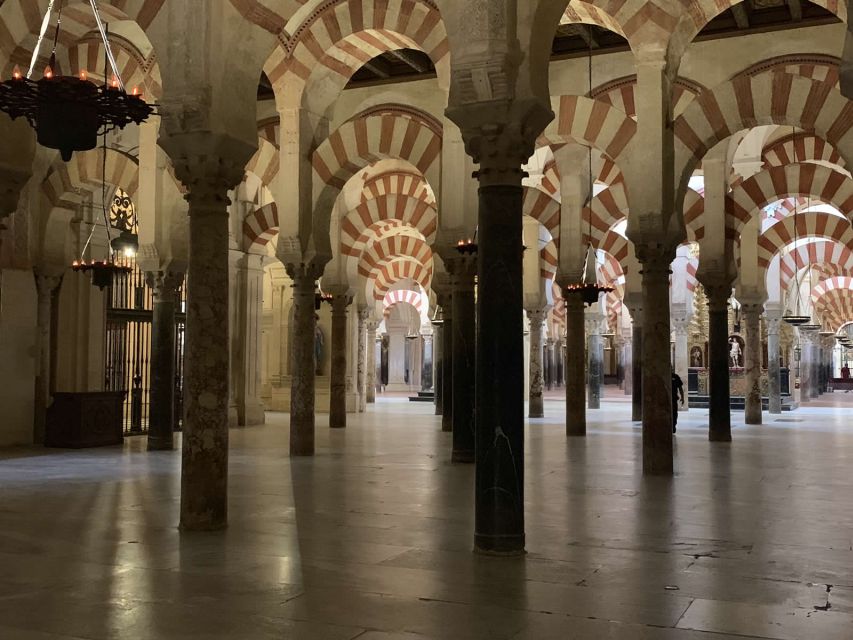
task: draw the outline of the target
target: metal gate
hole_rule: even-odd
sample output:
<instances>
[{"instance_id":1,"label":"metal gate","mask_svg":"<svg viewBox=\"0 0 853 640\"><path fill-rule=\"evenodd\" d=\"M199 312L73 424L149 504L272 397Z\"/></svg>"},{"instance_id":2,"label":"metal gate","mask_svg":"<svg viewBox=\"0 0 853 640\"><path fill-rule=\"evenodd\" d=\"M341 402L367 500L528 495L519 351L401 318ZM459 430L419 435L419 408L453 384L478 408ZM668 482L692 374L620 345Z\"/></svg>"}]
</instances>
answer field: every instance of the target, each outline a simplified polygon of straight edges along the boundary
<instances>
[{"instance_id":1,"label":"metal gate","mask_svg":"<svg viewBox=\"0 0 853 640\"><path fill-rule=\"evenodd\" d=\"M113 285L107 291L106 339L105 352L105 390L122 390L126 392L123 409L123 422L125 435L141 435L147 433L150 410L150 362L153 314L153 290L147 285L145 275L138 267L134 258L121 258L116 261L133 269L130 273L116 274ZM176 429L180 429L182 418L183 359L185 335L185 292L182 286L178 296L179 303L176 315L175 409Z\"/></svg>"}]
</instances>

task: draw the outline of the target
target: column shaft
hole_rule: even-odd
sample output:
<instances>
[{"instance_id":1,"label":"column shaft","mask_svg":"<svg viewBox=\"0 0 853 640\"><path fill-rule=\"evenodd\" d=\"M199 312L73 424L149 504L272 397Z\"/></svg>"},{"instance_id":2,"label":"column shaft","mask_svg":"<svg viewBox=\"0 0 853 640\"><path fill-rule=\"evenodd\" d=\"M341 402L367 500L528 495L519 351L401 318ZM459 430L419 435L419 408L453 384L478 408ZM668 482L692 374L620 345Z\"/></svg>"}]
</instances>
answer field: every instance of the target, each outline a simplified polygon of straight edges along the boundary
<instances>
[{"instance_id":1,"label":"column shaft","mask_svg":"<svg viewBox=\"0 0 853 640\"><path fill-rule=\"evenodd\" d=\"M769 414L782 414L781 386L781 370L779 358L780 349L779 318L771 318L768 322L767 350L768 352L768 380Z\"/></svg>"},{"instance_id":2,"label":"column shaft","mask_svg":"<svg viewBox=\"0 0 853 640\"><path fill-rule=\"evenodd\" d=\"M584 304L580 294L566 291L564 295L566 307L566 343L567 347L566 398L566 436L586 436L586 426L585 376L586 370Z\"/></svg>"},{"instance_id":3,"label":"column shaft","mask_svg":"<svg viewBox=\"0 0 853 640\"><path fill-rule=\"evenodd\" d=\"M642 385L643 381L642 372L643 334L642 326L637 322L635 322L632 331L632 348L631 346L632 357L631 361L632 373L631 377L632 381L631 387L632 393L632 420L639 423L643 418L643 404Z\"/></svg>"},{"instance_id":4,"label":"column shaft","mask_svg":"<svg viewBox=\"0 0 853 640\"><path fill-rule=\"evenodd\" d=\"M660 248L645 253L642 263L642 307L643 311L642 368L643 473L647 475L673 475L673 449L672 422L670 342L670 293L669 280L672 257Z\"/></svg>"},{"instance_id":5,"label":"column shaft","mask_svg":"<svg viewBox=\"0 0 853 640\"><path fill-rule=\"evenodd\" d=\"M62 281L62 277L45 275L36 272L35 277L37 296L37 344L36 374L34 385L33 443L43 445L45 441L47 417L47 409L51 401L51 381L53 377L52 366L54 359L52 355L55 348L52 339L53 332L52 328L53 308L56 301L56 296Z\"/></svg>"},{"instance_id":6,"label":"column shaft","mask_svg":"<svg viewBox=\"0 0 853 640\"><path fill-rule=\"evenodd\" d=\"M730 387L729 364L730 349L728 338L728 302L731 292L731 285L707 286L709 311L709 437L710 441L731 442L731 432Z\"/></svg>"},{"instance_id":7,"label":"column shaft","mask_svg":"<svg viewBox=\"0 0 853 640\"><path fill-rule=\"evenodd\" d=\"M523 345L522 210L523 195L520 172L516 172L517 184L483 184L483 179L493 174L481 170L481 186L479 192L479 224L476 389L476 417L475 548L481 552L505 554L522 553L525 545L524 514L524 440Z\"/></svg>"},{"instance_id":8,"label":"column shaft","mask_svg":"<svg viewBox=\"0 0 853 640\"><path fill-rule=\"evenodd\" d=\"M358 412L365 412L367 400L366 383L367 376L366 375L366 324L369 316L367 308L358 309L357 338L357 392Z\"/></svg>"},{"instance_id":9,"label":"column shaft","mask_svg":"<svg viewBox=\"0 0 853 640\"><path fill-rule=\"evenodd\" d=\"M369 320L367 324L366 345L366 402L373 405L376 401L376 371L377 367L376 352L376 345L377 331L379 323L373 320Z\"/></svg>"},{"instance_id":10,"label":"column shaft","mask_svg":"<svg viewBox=\"0 0 853 640\"><path fill-rule=\"evenodd\" d=\"M434 323L434 380L435 402L435 415L443 415L443 359L444 337L444 330L443 323Z\"/></svg>"},{"instance_id":11,"label":"column shaft","mask_svg":"<svg viewBox=\"0 0 853 640\"><path fill-rule=\"evenodd\" d=\"M744 315L746 334L745 359L746 390L745 419L746 424L758 425L762 423L761 364L761 349L760 318L763 308L761 304L744 304L742 310Z\"/></svg>"},{"instance_id":12,"label":"column shaft","mask_svg":"<svg viewBox=\"0 0 853 640\"><path fill-rule=\"evenodd\" d=\"M529 388L529 418L544 418L544 400L543 393L544 389L543 366L543 325L547 313L547 309L529 309L527 312L529 320L530 335Z\"/></svg>"},{"instance_id":13,"label":"column shaft","mask_svg":"<svg viewBox=\"0 0 853 640\"><path fill-rule=\"evenodd\" d=\"M292 346L290 439L290 456L313 456L315 448L315 375L316 369L314 348L316 325L315 296L316 282L318 275L317 270L307 264L287 265L288 273L293 281L294 297Z\"/></svg>"},{"instance_id":14,"label":"column shaft","mask_svg":"<svg viewBox=\"0 0 853 640\"><path fill-rule=\"evenodd\" d=\"M204 194L198 198L191 192L189 196L189 258L186 338L184 373L184 409L180 528L188 530L212 530L226 527L227 521L229 363L229 257L228 204L223 188L222 195Z\"/></svg>"},{"instance_id":15,"label":"column shaft","mask_svg":"<svg viewBox=\"0 0 853 640\"><path fill-rule=\"evenodd\" d=\"M453 442L452 461L459 463L474 463L475 435L475 393L476 371L476 309L474 291L474 280L476 272L475 257L466 257L445 262L452 263L452 356Z\"/></svg>"},{"instance_id":16,"label":"column shaft","mask_svg":"<svg viewBox=\"0 0 853 640\"><path fill-rule=\"evenodd\" d=\"M442 432L453 432L453 410L454 406L453 393L453 376L454 372L453 363L453 340L454 324L450 308L451 300L448 300L448 305L444 314L443 334L442 383L443 388L442 413Z\"/></svg>"},{"instance_id":17,"label":"column shaft","mask_svg":"<svg viewBox=\"0 0 853 640\"><path fill-rule=\"evenodd\" d=\"M150 369L150 399L149 422L147 445L148 450L171 450L175 448L174 437L175 417L174 413L175 379L175 318L177 298L177 292L182 280L182 274L159 271L148 274L148 282L154 291Z\"/></svg>"},{"instance_id":18,"label":"column shaft","mask_svg":"<svg viewBox=\"0 0 853 640\"><path fill-rule=\"evenodd\" d=\"M602 390L603 366L603 344L602 337L596 328L590 333L588 341L588 409L600 409L601 396Z\"/></svg>"},{"instance_id":19,"label":"column shaft","mask_svg":"<svg viewBox=\"0 0 853 640\"><path fill-rule=\"evenodd\" d=\"M346 396L347 388L347 327L348 318L347 309L353 299L347 294L332 296L332 328L331 351L330 392L330 428L345 428L347 424L347 415L346 410L347 400Z\"/></svg>"}]
</instances>

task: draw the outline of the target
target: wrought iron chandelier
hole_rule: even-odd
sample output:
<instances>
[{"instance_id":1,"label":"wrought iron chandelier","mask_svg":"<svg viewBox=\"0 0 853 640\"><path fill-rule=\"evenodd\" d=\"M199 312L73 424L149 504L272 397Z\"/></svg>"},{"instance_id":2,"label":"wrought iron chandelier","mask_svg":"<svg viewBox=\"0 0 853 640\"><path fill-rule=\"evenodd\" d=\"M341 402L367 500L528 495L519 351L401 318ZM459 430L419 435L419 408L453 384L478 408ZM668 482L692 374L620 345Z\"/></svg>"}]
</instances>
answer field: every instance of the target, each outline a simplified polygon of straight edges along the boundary
<instances>
[{"instance_id":1,"label":"wrought iron chandelier","mask_svg":"<svg viewBox=\"0 0 853 640\"><path fill-rule=\"evenodd\" d=\"M56 50L61 23L63 0L59 0L52 52L42 78L38 80L31 80L43 39L50 23L56 0L50 0L28 71L25 76L16 65L12 78L0 84L0 109L14 119L24 117L36 132L39 144L48 148L59 150L63 161L69 161L75 151L86 151L96 148L99 134L122 128L131 122L142 124L154 111L154 107L146 103L136 87L128 94L122 81L110 46L107 29L101 19L96 0L89 0L93 15L105 49L104 85L97 85L88 79L88 72L82 69L78 75L57 75ZM112 80L108 83L109 67L113 70Z\"/></svg>"},{"instance_id":2,"label":"wrought iron chandelier","mask_svg":"<svg viewBox=\"0 0 853 640\"><path fill-rule=\"evenodd\" d=\"M794 279L796 290L796 308L794 313L788 311L783 315L782 320L791 326L800 327L809 323L812 318L807 315L803 315L800 310L800 302L801 296L798 263L795 253L794 268ZM798 250L798 213L799 203L796 196L794 199L794 251ZM781 255L780 257L780 267L781 265ZM780 269L780 279L781 277L781 267Z\"/></svg>"}]
</instances>

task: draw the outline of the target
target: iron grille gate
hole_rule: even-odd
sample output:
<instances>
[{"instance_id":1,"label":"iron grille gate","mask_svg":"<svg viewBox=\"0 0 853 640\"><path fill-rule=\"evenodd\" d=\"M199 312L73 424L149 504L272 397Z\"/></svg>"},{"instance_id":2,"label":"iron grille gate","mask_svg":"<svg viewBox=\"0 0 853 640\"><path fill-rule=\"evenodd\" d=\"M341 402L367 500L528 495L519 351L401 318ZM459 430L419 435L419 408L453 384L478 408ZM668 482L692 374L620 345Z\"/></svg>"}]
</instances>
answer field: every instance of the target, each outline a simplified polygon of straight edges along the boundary
<instances>
[{"instance_id":1,"label":"iron grille gate","mask_svg":"<svg viewBox=\"0 0 853 640\"><path fill-rule=\"evenodd\" d=\"M105 390L122 390L126 392L123 409L123 423L125 435L141 435L147 433L150 410L150 387L151 377L150 364L153 312L153 290L147 285L144 272L139 269L134 259L126 258L118 262L133 269L131 273L118 274L107 294L108 305L106 323L105 368ZM176 319L175 378L175 412L176 430L180 429L182 422L183 357L185 340L185 291L183 286L179 292Z\"/></svg>"}]
</instances>

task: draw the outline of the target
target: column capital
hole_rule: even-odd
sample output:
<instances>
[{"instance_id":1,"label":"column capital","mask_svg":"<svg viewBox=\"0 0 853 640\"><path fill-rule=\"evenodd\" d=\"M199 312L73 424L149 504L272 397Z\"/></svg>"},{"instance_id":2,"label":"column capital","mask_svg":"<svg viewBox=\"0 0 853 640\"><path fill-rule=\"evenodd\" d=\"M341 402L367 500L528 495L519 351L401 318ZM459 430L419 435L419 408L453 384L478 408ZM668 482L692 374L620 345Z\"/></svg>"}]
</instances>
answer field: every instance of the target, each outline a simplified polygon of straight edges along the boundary
<instances>
[{"instance_id":1,"label":"column capital","mask_svg":"<svg viewBox=\"0 0 853 640\"><path fill-rule=\"evenodd\" d=\"M363 306L359 306L357 310L358 318L359 322L362 324L366 323L369 319L371 314L371 309L367 305Z\"/></svg>"},{"instance_id":2,"label":"column capital","mask_svg":"<svg viewBox=\"0 0 853 640\"><path fill-rule=\"evenodd\" d=\"M675 248L663 243L641 243L635 245L635 254L641 266L640 274L645 274L650 273L667 274L671 274L671 266L676 254Z\"/></svg>"},{"instance_id":3,"label":"column capital","mask_svg":"<svg viewBox=\"0 0 853 640\"><path fill-rule=\"evenodd\" d=\"M353 303L353 296L348 293L338 293L332 295L330 302L333 316L347 315L347 308Z\"/></svg>"},{"instance_id":4,"label":"column capital","mask_svg":"<svg viewBox=\"0 0 853 640\"><path fill-rule=\"evenodd\" d=\"M37 268L33 270L37 292L38 296L50 296L59 288L62 282L64 275L60 270L48 268Z\"/></svg>"},{"instance_id":5,"label":"column capital","mask_svg":"<svg viewBox=\"0 0 853 640\"><path fill-rule=\"evenodd\" d=\"M166 301L175 300L178 291L182 285L184 280L184 275L182 272L170 271L150 271L145 273L146 282L149 287L153 289L154 295L156 301Z\"/></svg>"},{"instance_id":6,"label":"column capital","mask_svg":"<svg viewBox=\"0 0 853 640\"><path fill-rule=\"evenodd\" d=\"M764 311L764 304L760 302L743 302L741 305L741 310L747 319L751 317L757 319L761 316Z\"/></svg>"},{"instance_id":7,"label":"column capital","mask_svg":"<svg viewBox=\"0 0 853 640\"><path fill-rule=\"evenodd\" d=\"M535 325L541 329L547 317L550 307L544 306L545 307L532 308L526 309L526 313L531 325L531 327Z\"/></svg>"},{"instance_id":8,"label":"column capital","mask_svg":"<svg viewBox=\"0 0 853 640\"><path fill-rule=\"evenodd\" d=\"M323 275L324 267L312 262L307 263L289 263L285 265L285 270L293 281L295 285L305 284L307 282L315 283Z\"/></svg>"},{"instance_id":9,"label":"column capital","mask_svg":"<svg viewBox=\"0 0 853 640\"><path fill-rule=\"evenodd\" d=\"M459 254L453 250L458 255L448 255L443 258L444 264L447 271L450 276L450 284L454 290L473 290L477 271L477 258L476 254Z\"/></svg>"}]
</instances>

